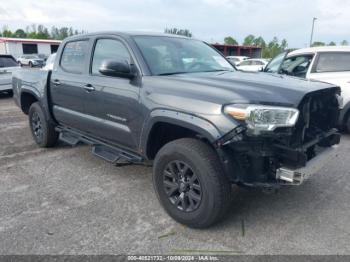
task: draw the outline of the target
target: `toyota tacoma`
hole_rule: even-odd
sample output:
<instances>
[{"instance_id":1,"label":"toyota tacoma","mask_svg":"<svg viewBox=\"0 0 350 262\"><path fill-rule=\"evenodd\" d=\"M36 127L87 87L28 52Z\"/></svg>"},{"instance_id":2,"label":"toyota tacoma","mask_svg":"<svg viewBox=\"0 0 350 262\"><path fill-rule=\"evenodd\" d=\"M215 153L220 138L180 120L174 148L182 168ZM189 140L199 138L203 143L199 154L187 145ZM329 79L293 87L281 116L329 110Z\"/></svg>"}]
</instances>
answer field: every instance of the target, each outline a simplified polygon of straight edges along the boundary
<instances>
[{"instance_id":1,"label":"toyota tacoma","mask_svg":"<svg viewBox=\"0 0 350 262\"><path fill-rule=\"evenodd\" d=\"M93 154L115 164L138 163L153 165L153 183L157 197L168 214L177 221L191 227L203 228L212 225L221 219L230 207L232 184L249 187L276 188L286 185L299 185L332 157L341 138L336 128L341 100L339 87L315 81L299 79L287 76L262 73L239 72L216 50L202 41L179 36L142 33L103 32L70 37L61 42L52 70L46 71L23 70L14 73L12 82L15 102L29 118L29 124L35 142L41 147L53 147L59 139L71 145L81 142L91 145Z\"/></svg>"}]
</instances>

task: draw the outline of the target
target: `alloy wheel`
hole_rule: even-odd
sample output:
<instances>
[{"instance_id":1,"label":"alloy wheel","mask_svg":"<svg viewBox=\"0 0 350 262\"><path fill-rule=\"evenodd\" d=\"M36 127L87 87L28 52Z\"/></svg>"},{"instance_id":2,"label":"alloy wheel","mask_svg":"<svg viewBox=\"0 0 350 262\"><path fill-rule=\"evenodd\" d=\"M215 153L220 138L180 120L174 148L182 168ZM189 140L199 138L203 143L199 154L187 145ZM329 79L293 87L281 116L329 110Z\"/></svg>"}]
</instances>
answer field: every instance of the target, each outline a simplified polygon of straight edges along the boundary
<instances>
[{"instance_id":1,"label":"alloy wheel","mask_svg":"<svg viewBox=\"0 0 350 262\"><path fill-rule=\"evenodd\" d=\"M173 205L178 209L185 212L191 212L197 209L201 203L202 197L202 190L199 178L190 166L186 163L182 161L171 161L166 167L163 172L163 186L168 198Z\"/></svg>"}]
</instances>

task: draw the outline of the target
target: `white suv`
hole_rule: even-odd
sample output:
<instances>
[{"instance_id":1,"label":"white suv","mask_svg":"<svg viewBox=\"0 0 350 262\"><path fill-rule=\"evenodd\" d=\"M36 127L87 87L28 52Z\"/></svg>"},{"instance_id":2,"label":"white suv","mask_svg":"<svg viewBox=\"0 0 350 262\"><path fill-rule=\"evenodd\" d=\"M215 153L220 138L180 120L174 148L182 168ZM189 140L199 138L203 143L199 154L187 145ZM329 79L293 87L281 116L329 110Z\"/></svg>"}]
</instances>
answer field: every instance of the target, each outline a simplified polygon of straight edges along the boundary
<instances>
[{"instance_id":1,"label":"white suv","mask_svg":"<svg viewBox=\"0 0 350 262\"><path fill-rule=\"evenodd\" d=\"M282 53L274 58L270 62L265 68L265 72L284 74L303 78L331 83L341 87L342 95L344 102L344 107L342 110L340 117L340 124L346 128L349 133L350 131L350 47L344 46L329 46L325 47L316 47L300 49L295 51Z\"/></svg>"}]
</instances>

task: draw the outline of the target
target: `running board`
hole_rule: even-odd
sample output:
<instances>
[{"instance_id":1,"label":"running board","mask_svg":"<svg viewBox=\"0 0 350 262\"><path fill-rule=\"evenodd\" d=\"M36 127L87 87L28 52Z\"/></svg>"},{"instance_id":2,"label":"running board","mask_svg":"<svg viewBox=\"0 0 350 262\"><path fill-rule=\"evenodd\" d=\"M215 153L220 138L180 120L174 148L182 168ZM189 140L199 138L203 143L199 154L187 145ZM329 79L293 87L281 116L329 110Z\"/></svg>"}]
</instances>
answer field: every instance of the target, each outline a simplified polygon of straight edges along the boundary
<instances>
[{"instance_id":1,"label":"running board","mask_svg":"<svg viewBox=\"0 0 350 262\"><path fill-rule=\"evenodd\" d=\"M68 144L72 146L76 146L79 142L79 138L71 133L66 131L61 131L59 135L59 139Z\"/></svg>"},{"instance_id":2,"label":"running board","mask_svg":"<svg viewBox=\"0 0 350 262\"><path fill-rule=\"evenodd\" d=\"M92 154L101 158L107 161L116 165L125 165L125 163L142 163L144 159L140 156L122 149L116 146L113 146L101 141L87 136L79 133L77 131L62 127L56 127L56 131L60 133L59 139L68 144L72 146L76 145L80 142L87 144L92 145Z\"/></svg>"}]
</instances>

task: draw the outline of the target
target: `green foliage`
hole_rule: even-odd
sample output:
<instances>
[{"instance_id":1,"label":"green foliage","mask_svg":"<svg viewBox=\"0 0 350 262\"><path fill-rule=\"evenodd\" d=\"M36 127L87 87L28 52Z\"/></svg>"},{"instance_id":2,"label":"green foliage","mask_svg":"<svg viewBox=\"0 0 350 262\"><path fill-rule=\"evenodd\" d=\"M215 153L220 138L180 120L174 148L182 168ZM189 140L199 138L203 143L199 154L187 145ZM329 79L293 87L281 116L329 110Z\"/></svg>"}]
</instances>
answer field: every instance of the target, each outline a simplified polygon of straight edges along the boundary
<instances>
[{"instance_id":1,"label":"green foliage","mask_svg":"<svg viewBox=\"0 0 350 262\"><path fill-rule=\"evenodd\" d=\"M229 36L228 36L224 38L224 43L228 45L238 45L238 43L233 37Z\"/></svg>"},{"instance_id":2,"label":"green foliage","mask_svg":"<svg viewBox=\"0 0 350 262\"><path fill-rule=\"evenodd\" d=\"M266 43L264 39L260 36L256 38L254 38L253 43L254 46L258 46L264 49L265 47L266 49Z\"/></svg>"},{"instance_id":3,"label":"green foliage","mask_svg":"<svg viewBox=\"0 0 350 262\"><path fill-rule=\"evenodd\" d=\"M349 45L348 44L348 41L347 40L343 40L340 45L345 46Z\"/></svg>"},{"instance_id":4,"label":"green foliage","mask_svg":"<svg viewBox=\"0 0 350 262\"><path fill-rule=\"evenodd\" d=\"M250 34L244 38L243 45L256 46L261 47L262 49L262 57L265 58L271 58L277 55L287 49L288 45L286 39L282 39L281 43L276 36L270 42L266 42L261 36L257 37L253 36L255 35Z\"/></svg>"},{"instance_id":5,"label":"green foliage","mask_svg":"<svg viewBox=\"0 0 350 262\"><path fill-rule=\"evenodd\" d=\"M249 35L246 37L245 38L243 44L244 45L250 46L254 44L255 36L250 34L251 35Z\"/></svg>"},{"instance_id":6,"label":"green foliage","mask_svg":"<svg viewBox=\"0 0 350 262\"><path fill-rule=\"evenodd\" d=\"M192 33L187 29L170 28L169 30L169 28L165 28L164 31L164 33L171 34L180 35L188 37L192 37Z\"/></svg>"},{"instance_id":7,"label":"green foliage","mask_svg":"<svg viewBox=\"0 0 350 262\"><path fill-rule=\"evenodd\" d=\"M316 41L312 43L311 47L325 46L326 44L324 42Z\"/></svg>"},{"instance_id":8,"label":"green foliage","mask_svg":"<svg viewBox=\"0 0 350 262\"><path fill-rule=\"evenodd\" d=\"M26 38L27 36L26 32L22 29L17 29L13 35L12 36L12 37L19 38Z\"/></svg>"},{"instance_id":9,"label":"green foliage","mask_svg":"<svg viewBox=\"0 0 350 262\"><path fill-rule=\"evenodd\" d=\"M66 27L57 28L56 26L52 27L50 33L49 30L43 25L37 25L33 24L29 26L26 26L25 30L24 30L20 28L13 32L6 26L3 27L1 33L0 31L0 36L5 37L22 38L45 39L51 39L62 40L67 37L70 36L84 33L86 32L82 31L74 30L71 26L70 28Z\"/></svg>"},{"instance_id":10,"label":"green foliage","mask_svg":"<svg viewBox=\"0 0 350 262\"><path fill-rule=\"evenodd\" d=\"M333 41L332 41L327 45L330 46L336 46L336 43Z\"/></svg>"}]
</instances>

